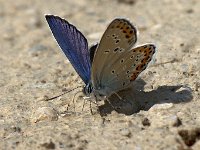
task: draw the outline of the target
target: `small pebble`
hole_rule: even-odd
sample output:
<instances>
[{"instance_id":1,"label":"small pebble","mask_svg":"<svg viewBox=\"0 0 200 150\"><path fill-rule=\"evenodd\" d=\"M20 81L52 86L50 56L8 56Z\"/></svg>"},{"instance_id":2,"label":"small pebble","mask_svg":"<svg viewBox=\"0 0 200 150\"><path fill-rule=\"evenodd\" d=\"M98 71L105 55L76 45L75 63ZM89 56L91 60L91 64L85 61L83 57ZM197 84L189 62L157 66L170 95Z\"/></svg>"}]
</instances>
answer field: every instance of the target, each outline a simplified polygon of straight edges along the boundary
<instances>
[{"instance_id":1,"label":"small pebble","mask_svg":"<svg viewBox=\"0 0 200 150\"><path fill-rule=\"evenodd\" d=\"M49 96L45 95L43 96L39 97L38 96L37 101L47 101L49 98Z\"/></svg>"},{"instance_id":2,"label":"small pebble","mask_svg":"<svg viewBox=\"0 0 200 150\"><path fill-rule=\"evenodd\" d=\"M164 103L162 104L156 104L152 106L149 110L150 111L154 111L165 110L173 107L173 103Z\"/></svg>"},{"instance_id":3,"label":"small pebble","mask_svg":"<svg viewBox=\"0 0 200 150\"><path fill-rule=\"evenodd\" d=\"M142 122L143 126L150 126L151 124L148 118L144 118Z\"/></svg>"},{"instance_id":4,"label":"small pebble","mask_svg":"<svg viewBox=\"0 0 200 150\"><path fill-rule=\"evenodd\" d=\"M50 107L41 107L37 109L32 118L34 118L31 120L35 123L42 121L54 121L58 120L58 112L54 109Z\"/></svg>"},{"instance_id":5,"label":"small pebble","mask_svg":"<svg viewBox=\"0 0 200 150\"><path fill-rule=\"evenodd\" d=\"M40 44L36 45L35 45L29 49L29 51L36 52L45 50L49 49L45 46Z\"/></svg>"},{"instance_id":6,"label":"small pebble","mask_svg":"<svg viewBox=\"0 0 200 150\"><path fill-rule=\"evenodd\" d=\"M131 133L129 129L125 128L126 129L120 129L120 132L122 136L125 136L130 138L132 134Z\"/></svg>"},{"instance_id":7,"label":"small pebble","mask_svg":"<svg viewBox=\"0 0 200 150\"><path fill-rule=\"evenodd\" d=\"M132 5L136 3L137 0L118 0L119 3L123 3L128 5Z\"/></svg>"},{"instance_id":8,"label":"small pebble","mask_svg":"<svg viewBox=\"0 0 200 150\"><path fill-rule=\"evenodd\" d=\"M171 125L174 127L178 127L182 125L182 122L177 116L176 119L175 119L173 124Z\"/></svg>"},{"instance_id":9,"label":"small pebble","mask_svg":"<svg viewBox=\"0 0 200 150\"><path fill-rule=\"evenodd\" d=\"M47 149L55 149L55 145L51 140L49 143L45 143L41 144L41 146Z\"/></svg>"},{"instance_id":10,"label":"small pebble","mask_svg":"<svg viewBox=\"0 0 200 150\"><path fill-rule=\"evenodd\" d=\"M199 81L198 83L197 81L195 84L195 91L199 91L200 85Z\"/></svg>"}]
</instances>

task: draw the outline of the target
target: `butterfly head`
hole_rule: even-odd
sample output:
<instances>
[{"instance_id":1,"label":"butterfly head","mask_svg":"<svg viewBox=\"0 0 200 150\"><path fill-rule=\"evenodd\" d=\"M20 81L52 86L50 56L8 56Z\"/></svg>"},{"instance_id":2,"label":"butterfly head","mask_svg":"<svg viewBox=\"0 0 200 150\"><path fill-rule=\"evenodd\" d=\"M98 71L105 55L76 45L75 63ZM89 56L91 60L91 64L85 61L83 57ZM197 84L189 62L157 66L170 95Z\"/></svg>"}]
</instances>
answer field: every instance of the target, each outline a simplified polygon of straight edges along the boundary
<instances>
[{"instance_id":1,"label":"butterfly head","mask_svg":"<svg viewBox=\"0 0 200 150\"><path fill-rule=\"evenodd\" d=\"M85 85L83 89L83 93L87 96L91 96L90 95L93 91L93 87L91 83L89 83Z\"/></svg>"},{"instance_id":2,"label":"butterfly head","mask_svg":"<svg viewBox=\"0 0 200 150\"><path fill-rule=\"evenodd\" d=\"M93 83L89 83L83 88L83 92L86 96L95 98L97 101L105 100L106 99L108 94L104 88L94 88L92 84Z\"/></svg>"}]
</instances>

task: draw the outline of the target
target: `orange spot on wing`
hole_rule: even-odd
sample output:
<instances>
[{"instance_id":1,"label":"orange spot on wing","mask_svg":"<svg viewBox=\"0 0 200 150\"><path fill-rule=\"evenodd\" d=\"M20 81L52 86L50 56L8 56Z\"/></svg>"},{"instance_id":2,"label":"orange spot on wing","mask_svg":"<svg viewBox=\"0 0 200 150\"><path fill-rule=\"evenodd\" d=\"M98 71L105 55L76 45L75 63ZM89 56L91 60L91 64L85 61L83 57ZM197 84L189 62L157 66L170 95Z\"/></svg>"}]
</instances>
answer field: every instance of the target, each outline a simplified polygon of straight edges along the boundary
<instances>
[{"instance_id":1,"label":"orange spot on wing","mask_svg":"<svg viewBox=\"0 0 200 150\"><path fill-rule=\"evenodd\" d=\"M137 73L133 73L131 77L130 81L134 81L137 77Z\"/></svg>"},{"instance_id":2,"label":"orange spot on wing","mask_svg":"<svg viewBox=\"0 0 200 150\"><path fill-rule=\"evenodd\" d=\"M155 46L153 45L144 45L144 46L137 48L136 48L131 51L138 53L136 52L145 54L142 56L144 56L142 60L141 59L141 63L136 65L136 69L133 73L130 79L130 81L134 81L140 73L141 72L145 69L147 65L151 60L152 56L155 52Z\"/></svg>"}]
</instances>

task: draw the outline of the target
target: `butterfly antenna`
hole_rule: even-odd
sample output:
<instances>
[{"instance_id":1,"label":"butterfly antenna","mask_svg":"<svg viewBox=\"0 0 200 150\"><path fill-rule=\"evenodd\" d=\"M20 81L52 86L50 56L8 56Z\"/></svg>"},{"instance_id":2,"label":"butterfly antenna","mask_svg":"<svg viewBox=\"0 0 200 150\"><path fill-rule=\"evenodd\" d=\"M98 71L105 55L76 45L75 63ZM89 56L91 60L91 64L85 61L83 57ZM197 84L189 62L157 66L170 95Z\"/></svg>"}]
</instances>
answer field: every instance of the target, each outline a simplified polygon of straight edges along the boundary
<instances>
[{"instance_id":1,"label":"butterfly antenna","mask_svg":"<svg viewBox=\"0 0 200 150\"><path fill-rule=\"evenodd\" d=\"M83 88L83 86L79 86L75 88L70 90L66 91L59 95L46 99L46 101L52 100L57 98L63 95L73 91L79 88Z\"/></svg>"},{"instance_id":2,"label":"butterfly antenna","mask_svg":"<svg viewBox=\"0 0 200 150\"><path fill-rule=\"evenodd\" d=\"M152 63L151 67L157 67L157 66L166 64L171 63L179 62L181 60L177 59L173 59L173 60L159 63L153 64Z\"/></svg>"}]
</instances>

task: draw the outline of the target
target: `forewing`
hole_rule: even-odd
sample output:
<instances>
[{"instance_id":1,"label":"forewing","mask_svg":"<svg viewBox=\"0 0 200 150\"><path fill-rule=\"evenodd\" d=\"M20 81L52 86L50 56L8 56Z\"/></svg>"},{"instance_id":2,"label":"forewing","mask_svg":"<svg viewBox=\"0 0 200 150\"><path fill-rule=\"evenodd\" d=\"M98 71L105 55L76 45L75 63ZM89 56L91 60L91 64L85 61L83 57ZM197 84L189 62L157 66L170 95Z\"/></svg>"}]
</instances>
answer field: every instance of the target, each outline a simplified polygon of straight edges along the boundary
<instances>
[{"instance_id":1,"label":"forewing","mask_svg":"<svg viewBox=\"0 0 200 150\"><path fill-rule=\"evenodd\" d=\"M105 81L104 80L105 84L104 86L109 87L109 89L112 89L112 91L118 91L127 87L130 85L131 81L134 81L143 70L147 67L149 63L152 59L153 55L154 54L156 49L155 45L151 44L147 44L140 46L133 49L123 54L117 62L111 66L109 73Z\"/></svg>"},{"instance_id":2,"label":"forewing","mask_svg":"<svg viewBox=\"0 0 200 150\"><path fill-rule=\"evenodd\" d=\"M107 28L101 39L94 56L94 59L92 65L92 77L91 75L93 85L96 89L97 88L103 84L104 84L105 79L107 76L106 68L111 70L110 66L112 66L119 58L123 53L125 53L136 43L137 39L137 33L136 29L128 20L121 18L115 18L110 24Z\"/></svg>"},{"instance_id":3,"label":"forewing","mask_svg":"<svg viewBox=\"0 0 200 150\"><path fill-rule=\"evenodd\" d=\"M76 29L77 28L65 20L57 16L49 15L47 15L45 16L51 30L58 44L73 66L76 71L82 79L86 84L90 81L90 71L91 67L90 60L90 56L88 48L88 44L87 40L84 36L80 31Z\"/></svg>"}]
</instances>

